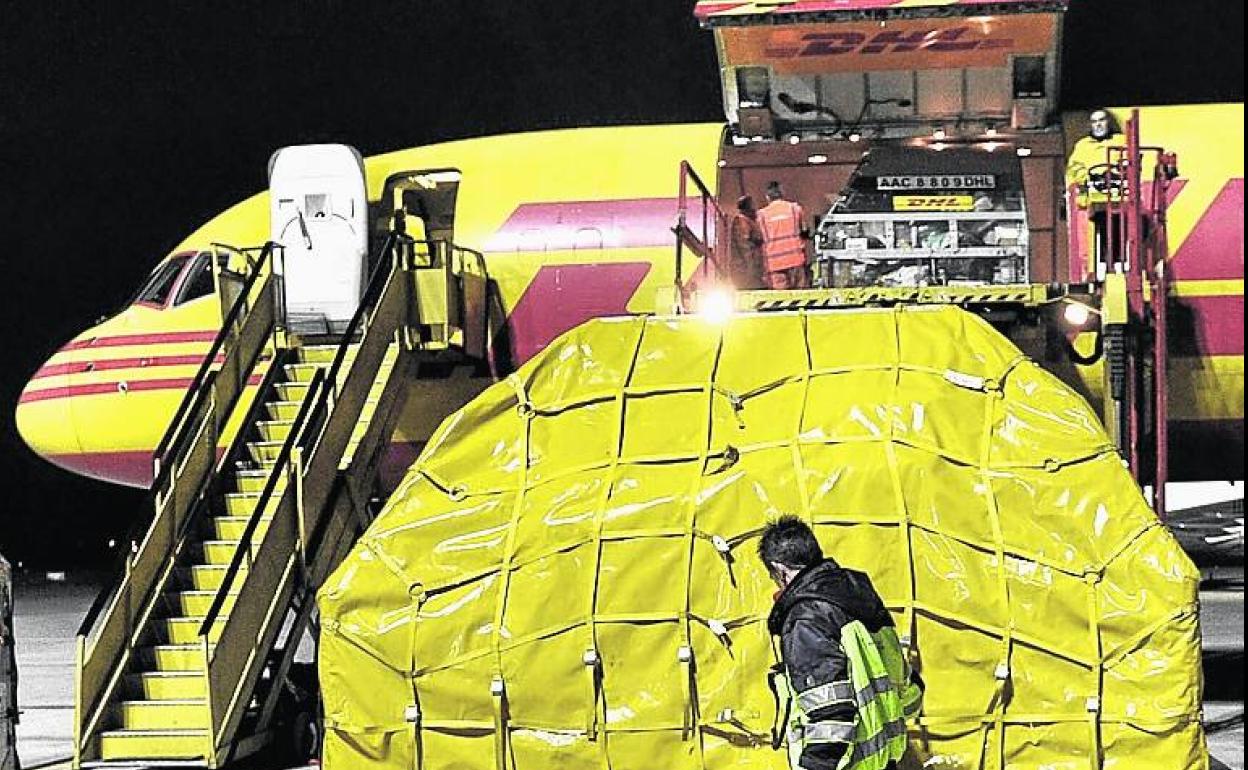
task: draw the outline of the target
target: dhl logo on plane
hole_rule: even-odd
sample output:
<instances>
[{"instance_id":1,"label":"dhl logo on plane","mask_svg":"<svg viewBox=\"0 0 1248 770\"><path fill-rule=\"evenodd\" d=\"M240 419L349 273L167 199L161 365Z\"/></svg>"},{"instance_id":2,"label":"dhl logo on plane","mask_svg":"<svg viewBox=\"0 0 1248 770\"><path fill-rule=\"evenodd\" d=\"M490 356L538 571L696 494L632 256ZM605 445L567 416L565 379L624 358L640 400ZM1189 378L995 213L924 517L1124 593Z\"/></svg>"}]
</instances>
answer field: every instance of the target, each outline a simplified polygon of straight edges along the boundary
<instances>
[{"instance_id":1,"label":"dhl logo on plane","mask_svg":"<svg viewBox=\"0 0 1248 770\"><path fill-rule=\"evenodd\" d=\"M400 180L421 177L432 191L425 202L442 208L429 216L430 233L484 253L500 312L494 354L503 371L521 364L565 331L595 317L654 311L656 294L675 280L673 223L676 211L676 170L685 158L702 173L714 170L721 154L722 124L561 130L460 141L380 155L365 161L376 229L384 228ZM151 455L221 325L221 304L206 276L209 244L257 245L269 238L269 197L262 193L227 210L194 232L159 264L128 308L63 345L31 378L17 405L17 425L26 442L39 454L74 472L119 483L145 486L151 479ZM1194 437L1241 448L1243 443L1243 211L1242 104L1143 109L1144 140L1178 150L1183 178L1173 187L1169 224L1175 304L1171 374L1171 432L1180 443ZM484 385L477 381L441 398L447 408L429 408L429 396L414 392L400 418L390 452L400 474L442 418ZM959 207L956 196L931 195L904 205ZM1099 389L1099 370L1079 371L1087 390Z\"/></svg>"}]
</instances>

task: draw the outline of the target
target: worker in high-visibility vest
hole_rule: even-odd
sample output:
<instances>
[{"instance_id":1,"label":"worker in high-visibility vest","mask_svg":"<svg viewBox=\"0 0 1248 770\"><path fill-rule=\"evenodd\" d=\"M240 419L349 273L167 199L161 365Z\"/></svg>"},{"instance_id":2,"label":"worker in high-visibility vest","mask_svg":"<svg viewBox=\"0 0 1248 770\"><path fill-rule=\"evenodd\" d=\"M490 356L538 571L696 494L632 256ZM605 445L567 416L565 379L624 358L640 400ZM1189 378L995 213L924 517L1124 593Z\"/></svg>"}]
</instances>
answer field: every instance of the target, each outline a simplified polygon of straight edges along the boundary
<instances>
[{"instance_id":1,"label":"worker in high-visibility vest","mask_svg":"<svg viewBox=\"0 0 1248 770\"><path fill-rule=\"evenodd\" d=\"M1104 109L1095 109L1088 116L1088 133L1075 144L1068 159L1065 175L1067 188L1074 187L1077 192L1074 205L1081 211L1071 212L1072 227L1082 227L1084 232L1076 233L1076 242L1086 243L1090 259L1080 280L1097 280L1104 277L1109 259L1120 259L1122 254L1109 254L1111 243L1117 246L1116 251L1121 251L1123 235L1116 227L1111 235L1110 229L1113 224L1107 216L1106 207L1112 198L1121 196L1124 180L1119 169L1110 165L1108 148L1125 145L1125 139L1112 113Z\"/></svg>"},{"instance_id":2,"label":"worker in high-visibility vest","mask_svg":"<svg viewBox=\"0 0 1248 770\"><path fill-rule=\"evenodd\" d=\"M757 219L757 214L752 197L747 195L738 199L736 213L730 223L730 244L727 277L735 289L742 290L762 289L765 285L762 249L764 238Z\"/></svg>"},{"instance_id":3,"label":"worker in high-visibility vest","mask_svg":"<svg viewBox=\"0 0 1248 770\"><path fill-rule=\"evenodd\" d=\"M924 684L916 672L912 671L889 613L866 574L839 566L834 560L825 558L811 528L791 515L768 525L763 531L758 554L780 589L768 620L769 632L780 638L781 660L769 682L777 699L777 728L773 732L773 747L778 748L785 733L792 770L892 770L907 752L906 720L915 717L921 709Z\"/></svg>"},{"instance_id":4,"label":"worker in high-visibility vest","mask_svg":"<svg viewBox=\"0 0 1248 770\"><path fill-rule=\"evenodd\" d=\"M800 204L784 199L779 181L771 181L766 190L768 204L758 211L758 220L764 236L763 250L765 261L767 286L772 289L792 289L809 287L810 283L806 245L809 233L804 224L804 211Z\"/></svg>"}]
</instances>

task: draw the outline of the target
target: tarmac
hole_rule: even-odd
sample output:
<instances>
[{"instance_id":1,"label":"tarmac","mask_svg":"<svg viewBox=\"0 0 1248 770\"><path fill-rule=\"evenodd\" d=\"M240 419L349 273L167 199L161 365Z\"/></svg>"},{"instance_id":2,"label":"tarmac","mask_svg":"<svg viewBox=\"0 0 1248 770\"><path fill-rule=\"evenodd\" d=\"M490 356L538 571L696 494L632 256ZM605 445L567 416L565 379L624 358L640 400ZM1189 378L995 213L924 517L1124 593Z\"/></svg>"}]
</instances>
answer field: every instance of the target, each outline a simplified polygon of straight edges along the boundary
<instances>
[{"instance_id":1,"label":"tarmac","mask_svg":"<svg viewBox=\"0 0 1248 770\"><path fill-rule=\"evenodd\" d=\"M17 733L19 755L24 769L67 767L72 750L73 688L75 636L79 624L99 588L95 584L18 580L15 589L15 630L19 677L18 700L21 715ZM1237 583L1222 581L1201 593L1201 619L1204 651L1206 690L1205 713L1212 770L1244 770L1244 709L1243 684L1244 599L1241 569Z\"/></svg>"}]
</instances>

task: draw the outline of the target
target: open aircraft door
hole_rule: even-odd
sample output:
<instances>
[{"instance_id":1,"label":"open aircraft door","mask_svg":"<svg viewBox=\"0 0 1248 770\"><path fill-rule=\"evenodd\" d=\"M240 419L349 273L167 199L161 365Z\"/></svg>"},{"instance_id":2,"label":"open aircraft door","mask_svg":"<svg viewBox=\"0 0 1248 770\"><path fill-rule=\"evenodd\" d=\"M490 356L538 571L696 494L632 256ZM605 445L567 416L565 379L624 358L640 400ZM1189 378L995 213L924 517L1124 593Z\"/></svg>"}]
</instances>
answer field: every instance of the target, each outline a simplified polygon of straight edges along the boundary
<instances>
[{"instance_id":1,"label":"open aircraft door","mask_svg":"<svg viewBox=\"0 0 1248 770\"><path fill-rule=\"evenodd\" d=\"M368 245L366 181L362 158L356 149L345 145L303 145L279 149L268 162L271 200L271 239L284 247L284 278L287 319L294 331L333 333L345 328L357 308L363 286Z\"/></svg>"}]
</instances>

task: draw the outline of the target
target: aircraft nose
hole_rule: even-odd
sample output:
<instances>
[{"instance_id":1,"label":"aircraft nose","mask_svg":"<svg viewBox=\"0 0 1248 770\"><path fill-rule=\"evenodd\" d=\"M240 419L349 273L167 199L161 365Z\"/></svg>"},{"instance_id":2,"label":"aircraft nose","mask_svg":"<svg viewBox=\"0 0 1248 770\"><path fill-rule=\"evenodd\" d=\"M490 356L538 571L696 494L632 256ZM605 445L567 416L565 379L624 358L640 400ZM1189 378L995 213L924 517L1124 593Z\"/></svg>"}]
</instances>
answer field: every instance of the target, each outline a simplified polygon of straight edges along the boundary
<instances>
[{"instance_id":1,"label":"aircraft nose","mask_svg":"<svg viewBox=\"0 0 1248 770\"><path fill-rule=\"evenodd\" d=\"M90 376L95 364L76 355L73 350L82 343L70 343L34 373L21 392L15 412L15 422L19 435L31 450L51 463L73 473L108 482L141 487L151 485L151 451L116 451L109 447L104 431L108 426L99 424L101 414L107 414L115 405L98 383L83 381ZM93 406L84 412L85 404L77 404L85 398L93 399Z\"/></svg>"},{"instance_id":2,"label":"aircraft nose","mask_svg":"<svg viewBox=\"0 0 1248 770\"><path fill-rule=\"evenodd\" d=\"M48 362L38 370L26 384L19 397L15 415L16 427L21 438L32 451L57 465L64 465L57 459L82 453L70 410L71 378L68 365Z\"/></svg>"}]
</instances>

